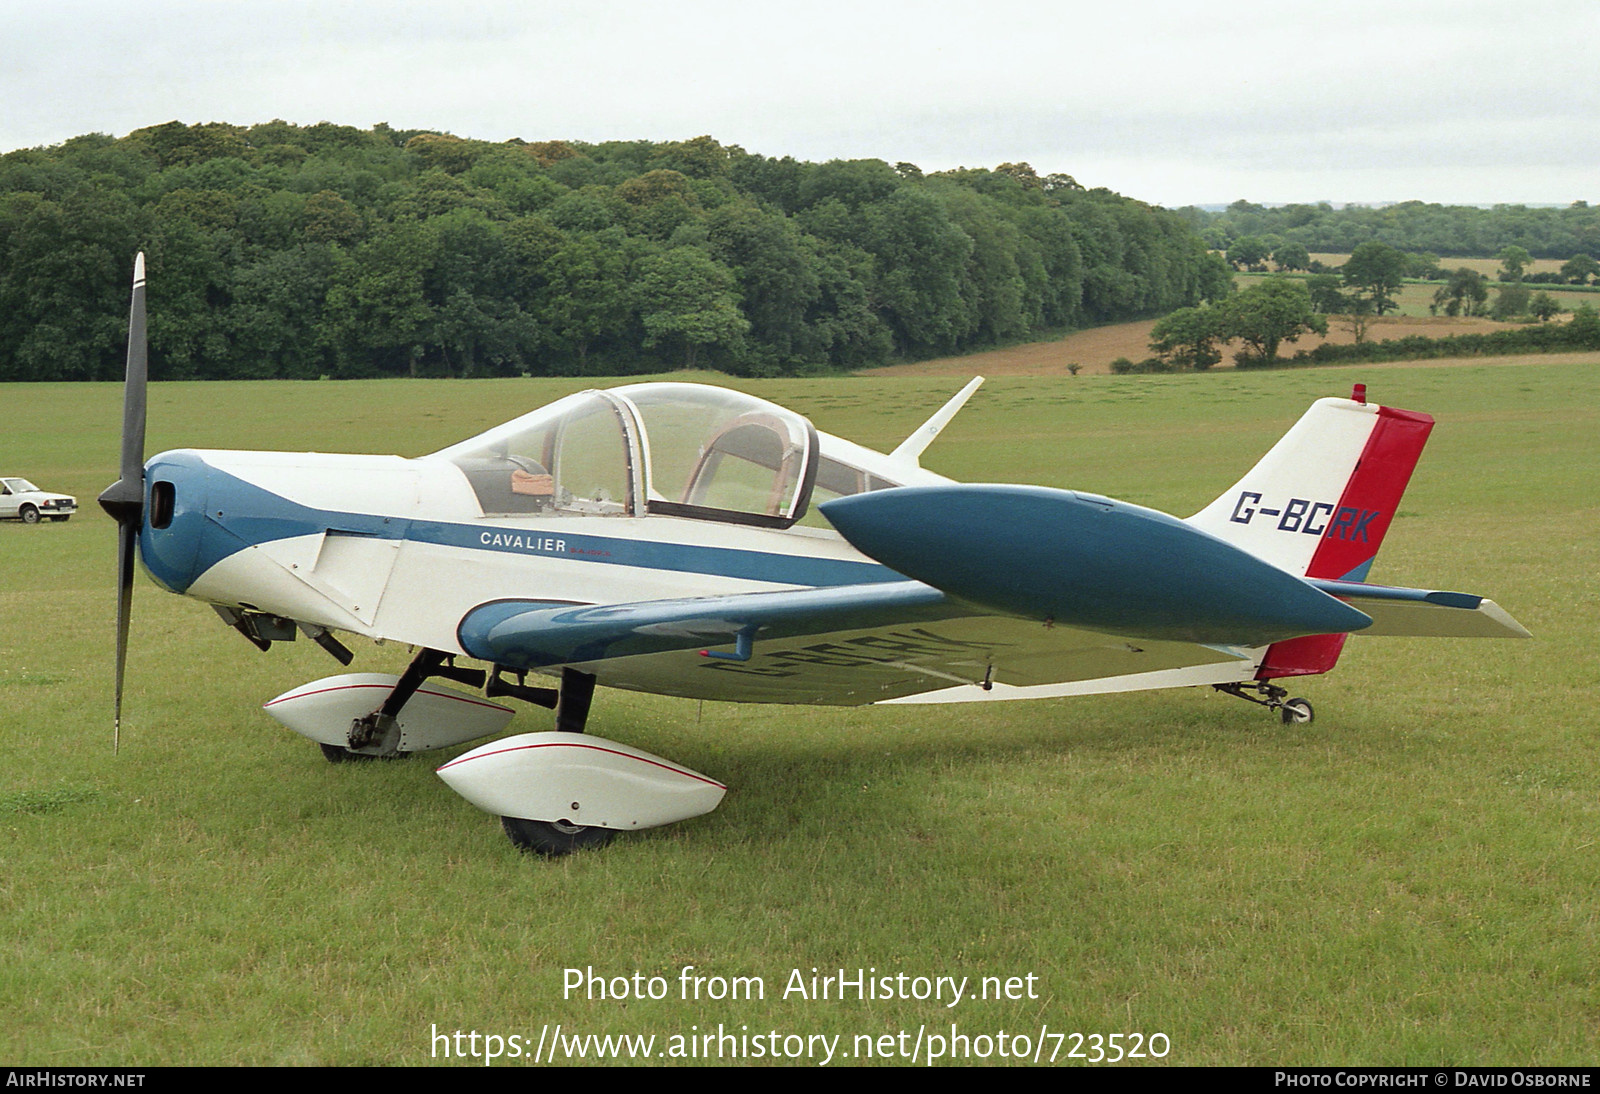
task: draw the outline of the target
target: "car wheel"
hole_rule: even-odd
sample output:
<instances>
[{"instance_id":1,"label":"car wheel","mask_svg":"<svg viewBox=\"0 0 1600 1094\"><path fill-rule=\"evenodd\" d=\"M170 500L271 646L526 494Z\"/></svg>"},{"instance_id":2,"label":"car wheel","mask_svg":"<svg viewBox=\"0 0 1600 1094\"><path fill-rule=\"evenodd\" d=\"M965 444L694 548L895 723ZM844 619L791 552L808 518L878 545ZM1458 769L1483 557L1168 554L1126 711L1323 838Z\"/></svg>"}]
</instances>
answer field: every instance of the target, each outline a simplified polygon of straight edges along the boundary
<instances>
[{"instance_id":1,"label":"car wheel","mask_svg":"<svg viewBox=\"0 0 1600 1094\"><path fill-rule=\"evenodd\" d=\"M54 516L50 518L53 522L65 522L70 518L67 516Z\"/></svg>"},{"instance_id":2,"label":"car wheel","mask_svg":"<svg viewBox=\"0 0 1600 1094\"><path fill-rule=\"evenodd\" d=\"M26 524L37 524L41 518L38 509L31 505L23 505L19 511L19 517L22 522Z\"/></svg>"}]
</instances>

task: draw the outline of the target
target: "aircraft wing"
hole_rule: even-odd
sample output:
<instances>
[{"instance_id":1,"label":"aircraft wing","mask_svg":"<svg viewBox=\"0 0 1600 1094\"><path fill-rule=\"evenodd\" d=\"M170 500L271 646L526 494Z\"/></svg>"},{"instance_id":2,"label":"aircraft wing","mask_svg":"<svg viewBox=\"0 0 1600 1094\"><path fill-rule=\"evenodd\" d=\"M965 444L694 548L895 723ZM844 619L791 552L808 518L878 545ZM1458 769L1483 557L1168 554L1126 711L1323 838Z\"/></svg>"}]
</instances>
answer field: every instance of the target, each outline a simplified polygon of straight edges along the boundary
<instances>
[{"instance_id":1,"label":"aircraft wing","mask_svg":"<svg viewBox=\"0 0 1600 1094\"><path fill-rule=\"evenodd\" d=\"M510 667L547 671L565 665L602 675L608 685L699 698L848 705L925 695L932 701L1027 697L1249 680L1269 644L1302 635L1345 633L1485 636L1527 633L1491 601L1465 594L1300 578L1163 514L1094 496L1026 487L954 485L878 492L825 502L824 512L857 548L915 580L600 605L514 599L488 603L467 614L457 631L462 648L473 657Z\"/></svg>"},{"instance_id":2,"label":"aircraft wing","mask_svg":"<svg viewBox=\"0 0 1600 1094\"><path fill-rule=\"evenodd\" d=\"M535 670L568 666L603 675L606 685L688 697L745 701L853 705L958 688L975 696L1049 684L1216 666L1217 680L1249 679L1259 651L1175 641L1139 640L1002 614L966 604L918 581L897 582L592 606L518 600L489 603L469 614L458 629L463 648L475 658Z\"/></svg>"},{"instance_id":3,"label":"aircraft wing","mask_svg":"<svg viewBox=\"0 0 1600 1094\"><path fill-rule=\"evenodd\" d=\"M1026 487L954 485L934 488L900 488L825 502L821 509L855 547L913 580L605 605L575 605L533 600L494 601L471 611L457 629L461 647L474 658L536 671L568 666L602 675L607 685L694 697L758 701L856 704L974 685L987 691L1137 676L1163 687L1159 673L1219 666L1224 679L1248 678L1263 647L1285 638L1364 629L1370 617L1317 587L1164 514L1094 496Z\"/></svg>"}]
</instances>

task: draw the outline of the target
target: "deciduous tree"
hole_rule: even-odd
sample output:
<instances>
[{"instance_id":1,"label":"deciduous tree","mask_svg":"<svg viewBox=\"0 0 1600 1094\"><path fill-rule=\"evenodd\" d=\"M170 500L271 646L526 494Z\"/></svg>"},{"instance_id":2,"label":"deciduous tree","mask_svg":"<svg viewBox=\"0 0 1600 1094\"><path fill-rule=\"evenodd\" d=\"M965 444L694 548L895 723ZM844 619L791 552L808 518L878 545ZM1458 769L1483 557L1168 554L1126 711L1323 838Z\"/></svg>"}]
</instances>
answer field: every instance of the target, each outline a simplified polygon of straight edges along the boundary
<instances>
[{"instance_id":1,"label":"deciduous tree","mask_svg":"<svg viewBox=\"0 0 1600 1094\"><path fill-rule=\"evenodd\" d=\"M1290 270L1305 270L1309 268L1310 262L1310 255L1306 248L1298 243L1289 242L1280 245L1273 251L1272 258L1279 271Z\"/></svg>"},{"instance_id":2,"label":"deciduous tree","mask_svg":"<svg viewBox=\"0 0 1600 1094\"><path fill-rule=\"evenodd\" d=\"M1369 241L1357 246L1342 269L1345 284L1364 294L1371 303L1374 311L1379 316L1398 307L1393 297L1402 287L1406 265L1406 255L1392 246L1376 241Z\"/></svg>"},{"instance_id":3,"label":"deciduous tree","mask_svg":"<svg viewBox=\"0 0 1600 1094\"><path fill-rule=\"evenodd\" d=\"M1222 355L1217 343L1227 337L1225 330L1226 310L1221 307L1197 307L1177 310L1156 323L1151 332L1149 347L1177 367L1204 370L1219 362Z\"/></svg>"},{"instance_id":4,"label":"deciduous tree","mask_svg":"<svg viewBox=\"0 0 1600 1094\"><path fill-rule=\"evenodd\" d=\"M647 258L641 263L638 293L640 317L646 334L644 344L647 349L665 343L675 343L683 347L685 368L695 368L701 349L731 345L747 331L750 325L739 310L734 277L729 270L696 247L684 246Z\"/></svg>"},{"instance_id":5,"label":"deciduous tree","mask_svg":"<svg viewBox=\"0 0 1600 1094\"><path fill-rule=\"evenodd\" d=\"M1271 278L1230 298L1222 307L1224 318L1222 329L1228 336L1242 340L1247 348L1236 355L1236 361L1245 365L1269 365L1275 362L1280 343L1297 341L1301 334L1312 332L1327 335L1327 320L1312 310L1309 292L1303 282L1286 278Z\"/></svg>"},{"instance_id":6,"label":"deciduous tree","mask_svg":"<svg viewBox=\"0 0 1600 1094\"><path fill-rule=\"evenodd\" d=\"M1525 269L1532 260L1532 256L1525 248L1515 245L1507 245L1495 256L1501 261L1502 269L1499 280L1509 282L1520 282L1523 278Z\"/></svg>"},{"instance_id":7,"label":"deciduous tree","mask_svg":"<svg viewBox=\"0 0 1600 1094\"><path fill-rule=\"evenodd\" d=\"M1488 295L1488 281L1485 276L1467 267L1461 267L1451 274L1447 283L1435 292L1430 310L1436 312L1442 308L1447 316L1469 315L1482 315Z\"/></svg>"},{"instance_id":8,"label":"deciduous tree","mask_svg":"<svg viewBox=\"0 0 1600 1094\"><path fill-rule=\"evenodd\" d=\"M1554 297L1547 292L1541 291L1533 296L1529 306L1529 313L1535 316L1542 322L1546 322L1564 310Z\"/></svg>"},{"instance_id":9,"label":"deciduous tree","mask_svg":"<svg viewBox=\"0 0 1600 1094\"><path fill-rule=\"evenodd\" d=\"M1234 241L1227 249L1227 259L1236 269L1257 271L1265 269L1265 263L1272 250L1267 242L1255 236L1244 236Z\"/></svg>"},{"instance_id":10,"label":"deciduous tree","mask_svg":"<svg viewBox=\"0 0 1600 1094\"><path fill-rule=\"evenodd\" d=\"M1340 325L1351 333L1354 343L1358 345L1366 341L1372 318L1372 302L1364 298L1353 298L1346 301L1346 308L1340 316Z\"/></svg>"},{"instance_id":11,"label":"deciduous tree","mask_svg":"<svg viewBox=\"0 0 1600 1094\"><path fill-rule=\"evenodd\" d=\"M1519 282L1512 282L1499 287L1496 299L1491 309L1491 317L1498 320L1507 320L1528 315L1532 296L1531 289Z\"/></svg>"},{"instance_id":12,"label":"deciduous tree","mask_svg":"<svg viewBox=\"0 0 1600 1094\"><path fill-rule=\"evenodd\" d=\"M1336 314L1346 311L1349 302L1341 289L1341 281L1338 276L1331 274L1316 274L1305 280L1314 311L1324 314Z\"/></svg>"},{"instance_id":13,"label":"deciduous tree","mask_svg":"<svg viewBox=\"0 0 1600 1094\"><path fill-rule=\"evenodd\" d=\"M1589 255L1580 253L1572 256L1560 269L1561 276L1569 283L1579 285L1585 284L1589 279L1600 275L1600 262Z\"/></svg>"}]
</instances>

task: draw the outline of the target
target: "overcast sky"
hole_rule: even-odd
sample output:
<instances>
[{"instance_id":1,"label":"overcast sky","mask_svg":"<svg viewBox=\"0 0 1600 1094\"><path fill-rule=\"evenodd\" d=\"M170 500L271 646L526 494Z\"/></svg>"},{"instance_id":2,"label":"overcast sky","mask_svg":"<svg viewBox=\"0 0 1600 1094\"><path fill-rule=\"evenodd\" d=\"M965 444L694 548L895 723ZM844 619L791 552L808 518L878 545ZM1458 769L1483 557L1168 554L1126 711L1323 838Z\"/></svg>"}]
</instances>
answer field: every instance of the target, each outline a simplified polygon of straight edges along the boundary
<instances>
[{"instance_id":1,"label":"overcast sky","mask_svg":"<svg viewBox=\"0 0 1600 1094\"><path fill-rule=\"evenodd\" d=\"M1600 203L1600 0L1346 0L1331 4L1291 0L1107 0L1100 2L825 0L783 5L715 0L383 0L143 0L0 0L0 151L55 143L88 132L117 134L164 121L252 123L271 120L428 128L480 139L679 139L705 134L754 152L812 160L869 157L939 169L1020 161L1161 205L1250 201Z\"/></svg>"}]
</instances>

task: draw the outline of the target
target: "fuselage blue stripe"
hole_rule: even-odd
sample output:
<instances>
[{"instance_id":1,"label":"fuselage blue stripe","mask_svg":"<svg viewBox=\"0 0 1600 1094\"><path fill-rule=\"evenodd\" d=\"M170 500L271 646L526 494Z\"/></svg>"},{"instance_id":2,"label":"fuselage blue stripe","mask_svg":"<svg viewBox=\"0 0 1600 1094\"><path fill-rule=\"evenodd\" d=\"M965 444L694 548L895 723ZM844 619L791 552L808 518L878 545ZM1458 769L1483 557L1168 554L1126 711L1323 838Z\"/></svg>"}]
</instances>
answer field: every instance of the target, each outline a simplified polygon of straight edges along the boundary
<instances>
[{"instance_id":1,"label":"fuselage blue stripe","mask_svg":"<svg viewBox=\"0 0 1600 1094\"><path fill-rule=\"evenodd\" d=\"M812 586L831 586L895 580L900 576L881 564L743 549L586 534L562 534L559 519L542 528L458 524L429 521L412 521L403 539L469 549L693 573L704 573L749 580ZM678 519L682 518L614 518L620 521Z\"/></svg>"},{"instance_id":2,"label":"fuselage blue stripe","mask_svg":"<svg viewBox=\"0 0 1600 1094\"><path fill-rule=\"evenodd\" d=\"M172 453L151 461L151 471L166 478L184 480L176 493L177 513L166 529L143 528L140 550L149 571L164 585L180 593L217 563L246 548L280 540L328 532L499 553L702 574L789 585L836 586L896 580L901 576L881 564L865 561L564 531L561 517L522 526L487 520L474 524L402 518L317 509L293 501L213 467L189 453ZM656 528L663 522L685 517L612 517L623 527L636 520L649 520Z\"/></svg>"}]
</instances>

